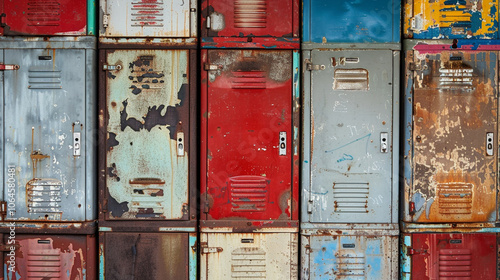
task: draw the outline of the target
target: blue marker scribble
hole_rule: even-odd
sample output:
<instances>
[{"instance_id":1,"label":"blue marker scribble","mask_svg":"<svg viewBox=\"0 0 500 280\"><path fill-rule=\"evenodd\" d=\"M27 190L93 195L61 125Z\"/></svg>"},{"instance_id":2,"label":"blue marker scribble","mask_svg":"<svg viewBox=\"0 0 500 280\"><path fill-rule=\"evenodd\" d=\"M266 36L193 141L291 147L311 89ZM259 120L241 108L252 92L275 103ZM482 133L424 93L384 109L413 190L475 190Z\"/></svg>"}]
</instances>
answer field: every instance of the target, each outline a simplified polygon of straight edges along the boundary
<instances>
[{"instance_id":1,"label":"blue marker scribble","mask_svg":"<svg viewBox=\"0 0 500 280\"><path fill-rule=\"evenodd\" d=\"M353 156L348 154L346 154L344 153L342 158L338 159L337 162L339 163L343 161L349 160L353 160Z\"/></svg>"},{"instance_id":2,"label":"blue marker scribble","mask_svg":"<svg viewBox=\"0 0 500 280\"><path fill-rule=\"evenodd\" d=\"M358 138L348 143L337 148L330 150L324 152L327 153L333 153L333 152L350 145L356 142L360 141L365 138L366 138L367 142L366 143L366 151L368 150L368 146L369 140L371 136L371 133L370 133L365 136Z\"/></svg>"}]
</instances>

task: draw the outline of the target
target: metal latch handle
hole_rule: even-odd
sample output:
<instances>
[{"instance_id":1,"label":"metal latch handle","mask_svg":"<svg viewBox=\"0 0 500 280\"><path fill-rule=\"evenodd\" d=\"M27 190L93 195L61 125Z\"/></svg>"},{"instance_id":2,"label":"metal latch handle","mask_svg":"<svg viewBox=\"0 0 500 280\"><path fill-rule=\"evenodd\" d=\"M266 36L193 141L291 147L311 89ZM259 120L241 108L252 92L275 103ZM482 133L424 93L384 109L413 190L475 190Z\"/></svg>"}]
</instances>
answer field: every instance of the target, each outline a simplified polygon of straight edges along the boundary
<instances>
[{"instance_id":1,"label":"metal latch handle","mask_svg":"<svg viewBox=\"0 0 500 280\"><path fill-rule=\"evenodd\" d=\"M12 65L0 63L0 70L17 70L21 67L18 65Z\"/></svg>"},{"instance_id":2,"label":"metal latch handle","mask_svg":"<svg viewBox=\"0 0 500 280\"><path fill-rule=\"evenodd\" d=\"M120 65L103 65L103 70L108 71L118 71L122 69L122 66Z\"/></svg>"}]
</instances>

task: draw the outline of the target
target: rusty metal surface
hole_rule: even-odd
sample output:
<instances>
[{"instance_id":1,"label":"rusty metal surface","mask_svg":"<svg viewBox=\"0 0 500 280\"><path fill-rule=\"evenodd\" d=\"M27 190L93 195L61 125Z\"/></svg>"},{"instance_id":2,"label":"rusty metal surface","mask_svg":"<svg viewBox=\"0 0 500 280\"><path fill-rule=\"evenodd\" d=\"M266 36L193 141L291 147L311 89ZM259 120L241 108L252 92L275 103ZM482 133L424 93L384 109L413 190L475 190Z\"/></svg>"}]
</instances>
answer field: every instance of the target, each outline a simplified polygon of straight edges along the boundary
<instances>
[{"instance_id":1,"label":"rusty metal surface","mask_svg":"<svg viewBox=\"0 0 500 280\"><path fill-rule=\"evenodd\" d=\"M215 233L201 233L200 238L200 279L236 279L240 278L249 279L298 279L298 233Z\"/></svg>"},{"instance_id":2,"label":"rusty metal surface","mask_svg":"<svg viewBox=\"0 0 500 280\"><path fill-rule=\"evenodd\" d=\"M10 251L11 247L7 242L11 240L7 234L3 236L3 241L6 245L8 250L2 252L4 268L3 276L9 280L48 279L72 280L97 279L96 242L95 237L91 235L18 235L15 236L15 248L14 252ZM10 262L13 255L15 259L13 267Z\"/></svg>"},{"instance_id":3,"label":"rusty metal surface","mask_svg":"<svg viewBox=\"0 0 500 280\"><path fill-rule=\"evenodd\" d=\"M497 130L497 80L498 54L493 51L474 51L455 49L441 49L430 46L417 44L413 49L406 52L407 66L405 107L407 111L405 118L406 134L405 159L405 221L423 223L494 222L497 215L497 149L498 145ZM408 116L408 110L412 112L412 116Z\"/></svg>"}]
</instances>

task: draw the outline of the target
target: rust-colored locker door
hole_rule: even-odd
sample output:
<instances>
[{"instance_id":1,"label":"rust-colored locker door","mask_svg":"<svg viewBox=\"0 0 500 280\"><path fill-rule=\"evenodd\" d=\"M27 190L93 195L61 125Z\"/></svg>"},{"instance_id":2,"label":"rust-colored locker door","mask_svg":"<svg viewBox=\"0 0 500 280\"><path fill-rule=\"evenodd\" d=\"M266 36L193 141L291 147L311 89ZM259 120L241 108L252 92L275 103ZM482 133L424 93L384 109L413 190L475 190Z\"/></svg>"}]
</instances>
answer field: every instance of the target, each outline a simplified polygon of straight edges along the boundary
<instances>
[{"instance_id":1,"label":"rust-colored locker door","mask_svg":"<svg viewBox=\"0 0 500 280\"><path fill-rule=\"evenodd\" d=\"M83 0L74 1L70 0L0 0L0 8L2 8L0 19L0 35L85 35L87 32L87 1Z\"/></svg>"},{"instance_id":2,"label":"rust-colored locker door","mask_svg":"<svg viewBox=\"0 0 500 280\"><path fill-rule=\"evenodd\" d=\"M277 219L290 219L291 209L292 161L292 51L244 50L208 50L208 61L204 61L204 67L208 71L207 92L203 92L202 98L206 98L207 106L207 153L205 161L207 175L206 179L207 188L201 192L207 192L207 219L225 219L229 218L262 220Z\"/></svg>"},{"instance_id":3,"label":"rust-colored locker door","mask_svg":"<svg viewBox=\"0 0 500 280\"><path fill-rule=\"evenodd\" d=\"M93 279L97 278L96 245L94 236L78 235L20 235L22 234L4 234L3 241L7 250L3 252L4 264L4 279L13 280L33 280L37 279L58 280ZM15 243L15 245L10 244L9 241ZM12 246L15 250L11 251Z\"/></svg>"},{"instance_id":4,"label":"rust-colored locker door","mask_svg":"<svg viewBox=\"0 0 500 280\"><path fill-rule=\"evenodd\" d=\"M459 51L449 51L435 52L423 50L414 51L414 112L413 119L414 167L414 181L410 204L414 203L415 213L411 219L415 222L493 222L496 218L497 170L497 61L497 52Z\"/></svg>"},{"instance_id":5,"label":"rust-colored locker door","mask_svg":"<svg viewBox=\"0 0 500 280\"><path fill-rule=\"evenodd\" d=\"M496 279L497 241L496 234L412 234L412 247L410 251L411 257L411 279L426 280L449 279L488 280L492 280Z\"/></svg>"},{"instance_id":6,"label":"rust-colored locker door","mask_svg":"<svg viewBox=\"0 0 500 280\"><path fill-rule=\"evenodd\" d=\"M204 0L202 4L203 9L202 14L202 37L292 37L292 34L298 34L298 30L294 29L294 20L297 27L298 15L298 1L294 0Z\"/></svg>"},{"instance_id":7,"label":"rust-colored locker door","mask_svg":"<svg viewBox=\"0 0 500 280\"><path fill-rule=\"evenodd\" d=\"M107 220L146 220L150 219L169 220L187 220L189 216L188 198L189 148L189 75L188 66L189 50L107 50L106 55L106 64L102 66L106 71L106 119L107 123L106 156L106 190L104 206Z\"/></svg>"}]
</instances>

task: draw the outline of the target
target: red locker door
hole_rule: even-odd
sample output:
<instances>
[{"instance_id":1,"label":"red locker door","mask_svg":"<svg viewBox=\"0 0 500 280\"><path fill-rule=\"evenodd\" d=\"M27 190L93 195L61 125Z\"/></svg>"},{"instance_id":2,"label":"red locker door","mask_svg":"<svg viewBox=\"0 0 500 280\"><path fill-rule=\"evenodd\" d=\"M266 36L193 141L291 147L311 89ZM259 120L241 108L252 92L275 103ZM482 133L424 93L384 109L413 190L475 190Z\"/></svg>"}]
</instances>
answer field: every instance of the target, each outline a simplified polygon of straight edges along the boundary
<instances>
[{"instance_id":1,"label":"red locker door","mask_svg":"<svg viewBox=\"0 0 500 280\"><path fill-rule=\"evenodd\" d=\"M448 279L479 280L492 280L496 279L496 253L497 247L496 234L413 234L412 239L412 274L411 279L428 280L444 280Z\"/></svg>"},{"instance_id":2,"label":"red locker door","mask_svg":"<svg viewBox=\"0 0 500 280\"><path fill-rule=\"evenodd\" d=\"M0 0L0 4L3 9L0 27L0 35L85 35L87 27L87 1L81 0L74 1L70 0Z\"/></svg>"},{"instance_id":3,"label":"red locker door","mask_svg":"<svg viewBox=\"0 0 500 280\"><path fill-rule=\"evenodd\" d=\"M259 220L280 219L290 219L291 209L292 163L292 51L262 50L205 50L202 55L205 69L202 90L206 113L202 120L203 125L202 132L205 138L202 142L204 152L202 160L205 165L202 169L206 171L206 177L202 183L202 194L206 192L206 205L207 219L225 219L230 218Z\"/></svg>"}]
</instances>

